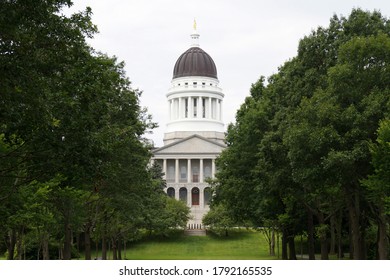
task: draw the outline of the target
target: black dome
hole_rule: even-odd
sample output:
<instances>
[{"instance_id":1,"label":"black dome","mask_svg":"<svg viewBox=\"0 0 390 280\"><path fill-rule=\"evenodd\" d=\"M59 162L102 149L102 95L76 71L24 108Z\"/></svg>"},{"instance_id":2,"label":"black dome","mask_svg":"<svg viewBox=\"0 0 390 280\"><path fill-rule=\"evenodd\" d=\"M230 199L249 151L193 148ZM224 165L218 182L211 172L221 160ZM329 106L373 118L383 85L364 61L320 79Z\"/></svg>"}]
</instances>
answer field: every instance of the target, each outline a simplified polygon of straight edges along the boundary
<instances>
[{"instance_id":1,"label":"black dome","mask_svg":"<svg viewBox=\"0 0 390 280\"><path fill-rule=\"evenodd\" d=\"M176 78L190 76L202 76L209 77L217 79L217 70L214 62L212 58L204 51L198 47L191 47L179 57L175 64L173 72L173 78Z\"/></svg>"}]
</instances>

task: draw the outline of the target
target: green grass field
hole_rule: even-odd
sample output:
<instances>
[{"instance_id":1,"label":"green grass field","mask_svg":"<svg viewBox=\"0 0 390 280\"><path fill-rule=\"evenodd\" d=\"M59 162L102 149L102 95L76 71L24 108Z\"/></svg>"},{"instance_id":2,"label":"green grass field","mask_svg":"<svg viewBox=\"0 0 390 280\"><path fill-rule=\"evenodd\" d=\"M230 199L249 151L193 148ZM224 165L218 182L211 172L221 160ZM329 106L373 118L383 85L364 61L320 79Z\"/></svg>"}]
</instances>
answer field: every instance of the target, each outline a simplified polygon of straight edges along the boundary
<instances>
[{"instance_id":1,"label":"green grass field","mask_svg":"<svg viewBox=\"0 0 390 280\"><path fill-rule=\"evenodd\" d=\"M182 260L227 260L264 259L277 259L277 257L270 257L268 251L268 245L262 233L250 230L231 231L229 237L218 237L213 235L201 236L186 236L182 233L168 239L151 239L135 243L128 247L126 252L122 252L122 256L126 259L143 260L153 259L162 260L169 260L173 259Z\"/></svg>"},{"instance_id":2,"label":"green grass field","mask_svg":"<svg viewBox=\"0 0 390 280\"><path fill-rule=\"evenodd\" d=\"M270 260L276 260L277 256L273 257L269 256L267 241L262 233L252 230L240 229L242 230L231 230L228 237L223 236L221 237L210 234L206 236L187 236L182 232L178 232L168 238L154 237L145 237L140 241L133 243L127 243L126 251L122 251L122 258L130 260L250 260L259 260L263 259ZM101 251L92 250L92 258L101 257ZM108 251L107 258L112 260L112 252ZM84 255L82 252L78 259L84 259ZM5 255L1 254L0 260L5 259ZM276 256L279 251L275 248Z\"/></svg>"}]
</instances>

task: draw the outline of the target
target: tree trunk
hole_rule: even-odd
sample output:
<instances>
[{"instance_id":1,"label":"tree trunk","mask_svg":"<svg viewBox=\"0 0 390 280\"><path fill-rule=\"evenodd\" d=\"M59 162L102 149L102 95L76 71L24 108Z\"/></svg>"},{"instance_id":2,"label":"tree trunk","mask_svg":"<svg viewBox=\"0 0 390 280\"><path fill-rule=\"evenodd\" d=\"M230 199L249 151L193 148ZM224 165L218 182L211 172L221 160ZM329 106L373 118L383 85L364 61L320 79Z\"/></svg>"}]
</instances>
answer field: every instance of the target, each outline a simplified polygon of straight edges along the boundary
<instances>
[{"instance_id":1,"label":"tree trunk","mask_svg":"<svg viewBox=\"0 0 390 280\"><path fill-rule=\"evenodd\" d=\"M23 252L22 248L23 242L24 232L24 228L23 226L19 229L16 242L16 257L19 261L20 260L23 258Z\"/></svg>"},{"instance_id":2,"label":"tree trunk","mask_svg":"<svg viewBox=\"0 0 390 280\"><path fill-rule=\"evenodd\" d=\"M48 260L50 259L49 248L49 233L45 232L44 232L42 236L42 259L44 260Z\"/></svg>"},{"instance_id":3,"label":"tree trunk","mask_svg":"<svg viewBox=\"0 0 390 280\"><path fill-rule=\"evenodd\" d=\"M314 231L313 213L309 210L307 210L308 220L308 231L308 250L309 260L315 260L315 248Z\"/></svg>"},{"instance_id":4,"label":"tree trunk","mask_svg":"<svg viewBox=\"0 0 390 280\"><path fill-rule=\"evenodd\" d=\"M378 231L378 239L377 243L378 249L378 258L381 260L386 260L388 257L388 250L389 242L387 234L387 222L386 215L383 210L383 206L379 208Z\"/></svg>"},{"instance_id":5,"label":"tree trunk","mask_svg":"<svg viewBox=\"0 0 390 280\"><path fill-rule=\"evenodd\" d=\"M117 252L118 260L122 260L122 256L121 252L122 248L122 241L120 237L119 236L117 243Z\"/></svg>"},{"instance_id":6,"label":"tree trunk","mask_svg":"<svg viewBox=\"0 0 390 280\"><path fill-rule=\"evenodd\" d=\"M336 216L334 215L332 215L330 219L330 254L333 255L336 253L336 229L335 231L336 225Z\"/></svg>"},{"instance_id":7,"label":"tree trunk","mask_svg":"<svg viewBox=\"0 0 390 280\"><path fill-rule=\"evenodd\" d=\"M14 258L15 249L16 239L16 232L13 228L9 233L9 234L6 239L8 254L7 259L9 260L13 260Z\"/></svg>"},{"instance_id":8,"label":"tree trunk","mask_svg":"<svg viewBox=\"0 0 390 280\"><path fill-rule=\"evenodd\" d=\"M280 235L278 230L276 238L277 245L276 243L277 249L277 258L280 259Z\"/></svg>"},{"instance_id":9,"label":"tree trunk","mask_svg":"<svg viewBox=\"0 0 390 280\"><path fill-rule=\"evenodd\" d=\"M70 260L71 258L71 250L72 236L71 227L69 223L67 222L65 222L65 234L64 245L63 256L64 260Z\"/></svg>"},{"instance_id":10,"label":"tree trunk","mask_svg":"<svg viewBox=\"0 0 390 280\"><path fill-rule=\"evenodd\" d=\"M270 256L275 256L275 229L273 226L271 229L271 234L270 249Z\"/></svg>"},{"instance_id":11,"label":"tree trunk","mask_svg":"<svg viewBox=\"0 0 390 280\"><path fill-rule=\"evenodd\" d=\"M287 248L288 240L286 231L283 230L282 235L282 260L287 260L288 258L288 250Z\"/></svg>"},{"instance_id":12,"label":"tree trunk","mask_svg":"<svg viewBox=\"0 0 390 280\"><path fill-rule=\"evenodd\" d=\"M127 242L128 241L124 240L124 259L126 259L126 254L127 246Z\"/></svg>"},{"instance_id":13,"label":"tree trunk","mask_svg":"<svg viewBox=\"0 0 390 280\"><path fill-rule=\"evenodd\" d=\"M360 225L360 207L359 196L358 194L355 194L351 195L347 195L346 198L350 221L350 228L352 237L353 255L353 259L358 260L364 259L363 252L361 236Z\"/></svg>"},{"instance_id":14,"label":"tree trunk","mask_svg":"<svg viewBox=\"0 0 390 280\"><path fill-rule=\"evenodd\" d=\"M106 241L104 235L102 238L102 260L107 260L107 246Z\"/></svg>"},{"instance_id":15,"label":"tree trunk","mask_svg":"<svg viewBox=\"0 0 390 280\"><path fill-rule=\"evenodd\" d=\"M329 258L328 247L327 228L325 221L324 216L322 212L319 212L317 216L318 216L318 219L320 227L319 237L321 245L321 259L324 260L328 260Z\"/></svg>"},{"instance_id":16,"label":"tree trunk","mask_svg":"<svg viewBox=\"0 0 390 280\"><path fill-rule=\"evenodd\" d=\"M349 249L350 257L348 258L353 259L354 259L354 250L353 241L352 228L351 221L352 220L348 219L349 223L348 226L349 224L349 231L348 235L349 239Z\"/></svg>"},{"instance_id":17,"label":"tree trunk","mask_svg":"<svg viewBox=\"0 0 390 280\"><path fill-rule=\"evenodd\" d=\"M90 228L91 227L87 226L85 232L84 231L85 253L85 260L91 260L91 243L90 232Z\"/></svg>"},{"instance_id":18,"label":"tree trunk","mask_svg":"<svg viewBox=\"0 0 390 280\"><path fill-rule=\"evenodd\" d=\"M343 259L344 257L343 249L342 244L342 225L343 213L344 212L340 211L337 218L336 226L337 244L337 249L338 259Z\"/></svg>"},{"instance_id":19,"label":"tree trunk","mask_svg":"<svg viewBox=\"0 0 390 280\"><path fill-rule=\"evenodd\" d=\"M117 250L116 241L113 237L112 239L112 243L111 241L112 246L113 258L113 260L117 260L118 259L117 256Z\"/></svg>"},{"instance_id":20,"label":"tree trunk","mask_svg":"<svg viewBox=\"0 0 390 280\"><path fill-rule=\"evenodd\" d=\"M289 236L288 239L289 256L289 260L297 260L295 247L295 243L294 236Z\"/></svg>"}]
</instances>

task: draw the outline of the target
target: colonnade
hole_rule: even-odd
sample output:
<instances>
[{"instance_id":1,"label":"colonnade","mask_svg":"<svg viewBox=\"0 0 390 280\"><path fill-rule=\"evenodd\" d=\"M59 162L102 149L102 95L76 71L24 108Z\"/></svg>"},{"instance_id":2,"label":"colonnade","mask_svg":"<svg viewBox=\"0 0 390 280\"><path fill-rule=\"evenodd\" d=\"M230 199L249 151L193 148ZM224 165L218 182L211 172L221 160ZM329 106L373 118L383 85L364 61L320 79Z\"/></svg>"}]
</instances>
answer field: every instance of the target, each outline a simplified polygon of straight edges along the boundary
<instances>
[{"instance_id":1,"label":"colonnade","mask_svg":"<svg viewBox=\"0 0 390 280\"><path fill-rule=\"evenodd\" d=\"M215 159L204 158L187 158L189 159L176 158L171 160L175 160L174 177L174 181L173 178L168 178L167 173L167 161L172 159L161 159L162 161L162 170L164 174L164 178L165 180L170 179L169 182L172 183L203 183L204 181L205 176L204 171L204 160L211 160L211 178L214 178L215 174ZM184 181L180 176L180 171L179 160L187 160L186 177ZM193 177L194 173L192 167L192 160L199 160L199 176L197 180Z\"/></svg>"},{"instance_id":2,"label":"colonnade","mask_svg":"<svg viewBox=\"0 0 390 280\"><path fill-rule=\"evenodd\" d=\"M209 97L194 96L192 97L179 97L168 100L169 104L169 120L178 120L187 118L190 119L213 119L218 121L222 121L222 99Z\"/></svg>"}]
</instances>

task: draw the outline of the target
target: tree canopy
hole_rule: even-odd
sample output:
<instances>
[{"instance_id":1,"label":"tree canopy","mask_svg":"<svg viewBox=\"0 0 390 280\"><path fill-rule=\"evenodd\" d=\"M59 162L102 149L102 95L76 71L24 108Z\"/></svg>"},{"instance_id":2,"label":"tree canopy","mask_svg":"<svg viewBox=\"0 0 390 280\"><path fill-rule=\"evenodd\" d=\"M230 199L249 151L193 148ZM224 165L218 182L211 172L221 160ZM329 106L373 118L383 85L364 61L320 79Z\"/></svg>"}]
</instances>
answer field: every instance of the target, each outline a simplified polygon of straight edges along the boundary
<instances>
[{"instance_id":1,"label":"tree canopy","mask_svg":"<svg viewBox=\"0 0 390 280\"><path fill-rule=\"evenodd\" d=\"M156 126L147 111L139 105L140 90L133 89L124 69L124 63L95 50L86 43L86 38L92 38L98 29L91 21L91 8L66 17L62 11L73 4L68 0L38 1L15 1L2 1L0 6L0 214L2 222L0 230L6 248L0 247L1 252L6 249L8 258L69 259L76 256L76 247L83 248L87 259L91 259L91 238L101 245L104 259L109 242L114 252L114 258L120 258L120 245L124 239L131 239L140 228L145 228L145 218L152 212L171 213L176 206L167 200L161 188L157 193L155 185L162 183L148 167L152 148L143 135ZM186 217L186 209L181 209L185 216L172 218L171 225L182 224ZM163 202L154 204L152 198Z\"/></svg>"},{"instance_id":2,"label":"tree canopy","mask_svg":"<svg viewBox=\"0 0 390 280\"><path fill-rule=\"evenodd\" d=\"M294 236L303 233L307 234L309 258L314 258L316 239L320 244L321 257L327 260L329 253L337 251L341 258L344 251L349 251L351 258L358 259L373 258L388 258L388 216L385 212L384 203L381 207L375 197L386 197L388 187L385 180L377 181L384 176L378 159L385 161L385 154L378 155L379 143L373 146L381 121L388 118L390 112L389 71L390 55L389 20L376 11L372 12L354 9L348 17L332 16L328 27L320 27L300 40L297 55L282 65L277 73L268 78L267 84L262 76L252 87L251 93L237 112L235 123L229 125L226 139L228 147L222 153L217 162L218 170L214 204L220 203L231 209L235 218L250 219L254 225L260 226L271 220L282 232L283 258L295 259ZM369 231L377 231L380 237L372 239L367 236ZM367 244L378 244L382 244L373 251L367 251Z\"/></svg>"}]
</instances>

